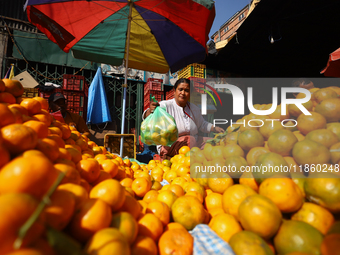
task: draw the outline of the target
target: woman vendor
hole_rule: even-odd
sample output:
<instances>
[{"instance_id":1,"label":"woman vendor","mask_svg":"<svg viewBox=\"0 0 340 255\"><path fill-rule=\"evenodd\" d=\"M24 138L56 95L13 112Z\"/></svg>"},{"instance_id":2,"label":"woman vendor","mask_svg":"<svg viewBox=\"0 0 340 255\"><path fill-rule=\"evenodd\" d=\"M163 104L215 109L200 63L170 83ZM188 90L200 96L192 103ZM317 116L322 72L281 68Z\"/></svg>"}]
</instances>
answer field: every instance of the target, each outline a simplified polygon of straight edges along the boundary
<instances>
[{"instance_id":1,"label":"woman vendor","mask_svg":"<svg viewBox=\"0 0 340 255\"><path fill-rule=\"evenodd\" d=\"M156 107L159 106L164 107L168 113L174 117L177 126L179 137L177 141L170 146L172 147L158 145L157 148L160 157L164 159L175 156L181 147L186 145L190 147L202 147L205 141L211 138L198 136L198 132L199 130L205 133L213 132L217 133L224 132L224 129L213 125L205 120L204 119L200 112L200 108L189 102L190 96L190 80L183 78L177 80L174 86L175 93L173 99L157 102L150 102L150 108L143 113L143 120L151 114L152 114Z\"/></svg>"}]
</instances>

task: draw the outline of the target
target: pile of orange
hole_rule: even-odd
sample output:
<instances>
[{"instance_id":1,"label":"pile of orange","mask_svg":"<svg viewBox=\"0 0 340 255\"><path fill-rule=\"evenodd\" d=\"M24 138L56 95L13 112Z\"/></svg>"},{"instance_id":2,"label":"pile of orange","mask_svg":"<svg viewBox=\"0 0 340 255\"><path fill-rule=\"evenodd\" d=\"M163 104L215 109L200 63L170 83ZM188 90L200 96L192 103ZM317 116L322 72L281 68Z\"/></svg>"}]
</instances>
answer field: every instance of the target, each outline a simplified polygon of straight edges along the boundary
<instances>
[{"instance_id":1,"label":"pile of orange","mask_svg":"<svg viewBox=\"0 0 340 255\"><path fill-rule=\"evenodd\" d=\"M261 166L291 166L321 164L334 169L340 164L340 106L337 88L313 89L312 100L304 105L312 112L311 116L302 116L298 109L288 108L287 118L298 120L297 127L285 128L278 122L258 128L246 126L233 133L234 126L227 129L231 132L216 140L215 144L206 144L203 150L183 146L177 155L168 160L152 160L146 165L125 159L111 153L71 127L53 119L49 113L47 101L41 98L22 99L23 88L18 82L3 80L0 85L0 254L50 254L55 255L64 254L58 242L50 242L46 234L53 228L79 243L82 250L88 254L193 254L193 238L189 232L199 224L206 224L231 246L236 255L247 254L337 254L340 234L340 177L339 173L329 171L323 175L309 172L310 178L304 178L299 171L277 174L241 172L241 167ZM41 215L29 230L18 251L13 251L13 245L18 236L18 230L32 214L58 177L61 172L65 175L49 199ZM196 170L218 166L229 166L237 170L211 173ZM246 115L244 119L280 119L276 111L270 116ZM257 109L269 109L271 105L256 105ZM163 181L168 181L168 185L162 185Z\"/></svg>"},{"instance_id":2,"label":"pile of orange","mask_svg":"<svg viewBox=\"0 0 340 255\"><path fill-rule=\"evenodd\" d=\"M88 254L167 254L169 250L191 254L193 247L193 238L181 224L170 223L170 203L174 202L176 197L185 194L180 185L172 186L175 193L171 202L168 196L159 194L164 173L170 170L171 161L151 162L147 165L141 165L128 159L123 159L107 151L105 147L99 146L74 128L54 119L48 112L48 102L42 98L21 98L24 90L19 81L5 79L0 81L0 235L0 254L65 254L59 249L64 243L50 242L46 233L52 229L64 233L70 238L79 243L82 250ZM14 243L18 236L18 231L29 218L42 200L47 201L43 211L25 236L19 250L14 251ZM49 198L44 197L61 173L65 175ZM189 161L183 171L188 171Z\"/></svg>"}]
</instances>

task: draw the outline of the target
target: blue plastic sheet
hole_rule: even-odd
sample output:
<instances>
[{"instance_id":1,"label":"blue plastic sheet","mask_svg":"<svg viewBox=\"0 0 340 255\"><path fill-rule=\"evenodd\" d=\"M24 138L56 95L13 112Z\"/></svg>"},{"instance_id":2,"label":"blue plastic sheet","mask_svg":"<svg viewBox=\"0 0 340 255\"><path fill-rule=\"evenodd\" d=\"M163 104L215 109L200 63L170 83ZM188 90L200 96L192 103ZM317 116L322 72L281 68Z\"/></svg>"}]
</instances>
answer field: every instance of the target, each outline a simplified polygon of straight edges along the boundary
<instances>
[{"instance_id":1,"label":"blue plastic sheet","mask_svg":"<svg viewBox=\"0 0 340 255\"><path fill-rule=\"evenodd\" d=\"M110 122L112 121L107 100L104 83L102 76L101 67L98 67L96 74L89 88L88 95L88 99L87 120L87 124L98 124Z\"/></svg>"}]
</instances>

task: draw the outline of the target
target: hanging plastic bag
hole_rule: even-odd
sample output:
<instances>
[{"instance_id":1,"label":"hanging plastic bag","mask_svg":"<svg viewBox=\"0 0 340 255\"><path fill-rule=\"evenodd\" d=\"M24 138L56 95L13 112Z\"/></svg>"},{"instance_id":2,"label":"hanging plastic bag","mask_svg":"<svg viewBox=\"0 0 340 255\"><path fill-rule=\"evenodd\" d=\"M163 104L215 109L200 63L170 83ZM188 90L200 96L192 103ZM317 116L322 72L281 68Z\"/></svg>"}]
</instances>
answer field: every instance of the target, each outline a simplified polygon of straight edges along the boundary
<instances>
[{"instance_id":1,"label":"hanging plastic bag","mask_svg":"<svg viewBox=\"0 0 340 255\"><path fill-rule=\"evenodd\" d=\"M153 113L148 116L141 124L141 141L148 145L154 145L171 146L178 138L178 131L176 123L174 119L171 115L167 113L165 109L161 107L156 107ZM153 96L152 99L155 102L157 102Z\"/></svg>"}]
</instances>

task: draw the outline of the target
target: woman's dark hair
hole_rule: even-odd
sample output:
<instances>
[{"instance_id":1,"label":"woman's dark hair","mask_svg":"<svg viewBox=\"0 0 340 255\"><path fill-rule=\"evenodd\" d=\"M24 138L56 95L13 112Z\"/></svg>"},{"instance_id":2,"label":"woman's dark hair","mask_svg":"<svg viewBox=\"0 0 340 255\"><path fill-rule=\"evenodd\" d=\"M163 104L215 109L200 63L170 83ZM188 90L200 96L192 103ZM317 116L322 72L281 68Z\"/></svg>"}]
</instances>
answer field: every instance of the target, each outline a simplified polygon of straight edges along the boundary
<instances>
[{"instance_id":1,"label":"woman's dark hair","mask_svg":"<svg viewBox=\"0 0 340 255\"><path fill-rule=\"evenodd\" d=\"M176 90L179 84L184 83L191 85L190 84L190 80L186 78L181 78L179 79L178 79L174 85L174 90Z\"/></svg>"}]
</instances>

